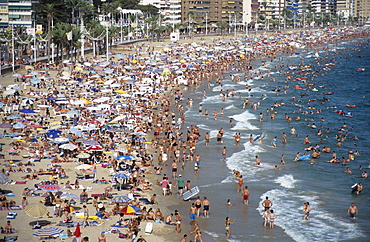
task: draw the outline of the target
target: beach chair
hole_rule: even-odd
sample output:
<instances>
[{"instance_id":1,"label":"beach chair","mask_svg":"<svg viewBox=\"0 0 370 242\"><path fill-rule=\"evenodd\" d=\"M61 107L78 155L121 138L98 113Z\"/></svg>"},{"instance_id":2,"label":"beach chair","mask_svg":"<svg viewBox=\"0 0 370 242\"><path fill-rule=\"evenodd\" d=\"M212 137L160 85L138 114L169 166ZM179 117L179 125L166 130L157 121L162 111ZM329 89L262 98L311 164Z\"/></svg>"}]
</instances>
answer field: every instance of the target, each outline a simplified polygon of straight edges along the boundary
<instances>
[{"instance_id":1,"label":"beach chair","mask_svg":"<svg viewBox=\"0 0 370 242\"><path fill-rule=\"evenodd\" d=\"M146 225L145 230L145 234L151 234L153 229L153 225L152 222L148 222Z\"/></svg>"}]
</instances>

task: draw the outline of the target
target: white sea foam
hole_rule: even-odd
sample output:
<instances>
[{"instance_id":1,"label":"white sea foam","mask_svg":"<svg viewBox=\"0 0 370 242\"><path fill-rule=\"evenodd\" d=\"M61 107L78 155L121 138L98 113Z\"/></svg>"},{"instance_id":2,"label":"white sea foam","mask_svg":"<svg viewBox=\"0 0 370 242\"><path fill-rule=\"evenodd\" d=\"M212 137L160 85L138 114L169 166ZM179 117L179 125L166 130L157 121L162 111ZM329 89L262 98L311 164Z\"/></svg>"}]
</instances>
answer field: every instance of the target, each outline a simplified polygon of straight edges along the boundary
<instances>
[{"instance_id":1,"label":"white sea foam","mask_svg":"<svg viewBox=\"0 0 370 242\"><path fill-rule=\"evenodd\" d=\"M225 110L234 109L239 109L237 107L232 104L233 105L230 105L224 108Z\"/></svg>"},{"instance_id":2,"label":"white sea foam","mask_svg":"<svg viewBox=\"0 0 370 242\"><path fill-rule=\"evenodd\" d=\"M221 99L220 95L214 95L212 96L208 96L201 101L200 104L213 103L222 103L222 99Z\"/></svg>"},{"instance_id":3,"label":"white sea foam","mask_svg":"<svg viewBox=\"0 0 370 242\"><path fill-rule=\"evenodd\" d=\"M254 165L255 161L255 156L266 151L260 145L251 144L249 141L243 144L244 148L242 151L236 152L226 159L226 163L227 167L231 170L238 170L244 177L248 178L248 181L257 180L260 178L260 175L264 176L263 171L268 170L272 170L275 166L262 161L260 166Z\"/></svg>"},{"instance_id":4,"label":"white sea foam","mask_svg":"<svg viewBox=\"0 0 370 242\"><path fill-rule=\"evenodd\" d=\"M273 189L261 195L261 200L264 200L267 195L273 203L273 207L274 213L278 216L275 221L275 225L280 227L293 239L300 242L311 241L332 241L349 240L363 236L363 235L359 228L356 224L344 221L338 218L326 211L320 205L320 197L316 194L305 191L297 191L297 189L285 188L280 189ZM308 221L303 220L303 214L302 210L304 202L309 202L311 207L310 220ZM257 209L262 216L263 213L263 208L261 203ZM280 179L285 181L291 179L286 177Z\"/></svg>"},{"instance_id":5,"label":"white sea foam","mask_svg":"<svg viewBox=\"0 0 370 242\"><path fill-rule=\"evenodd\" d=\"M240 114L232 115L234 116L229 116L229 118L233 118L236 122L235 126L230 129L232 130L257 130L258 128L258 127L251 125L249 121L257 118L256 115L253 114L248 111L250 110L246 110Z\"/></svg>"},{"instance_id":6,"label":"white sea foam","mask_svg":"<svg viewBox=\"0 0 370 242\"><path fill-rule=\"evenodd\" d=\"M275 182L280 184L282 187L289 188L294 188L294 186L297 181L297 180L294 179L293 175L289 174L290 175L286 174L288 175L281 176L276 179L275 178Z\"/></svg>"}]
</instances>

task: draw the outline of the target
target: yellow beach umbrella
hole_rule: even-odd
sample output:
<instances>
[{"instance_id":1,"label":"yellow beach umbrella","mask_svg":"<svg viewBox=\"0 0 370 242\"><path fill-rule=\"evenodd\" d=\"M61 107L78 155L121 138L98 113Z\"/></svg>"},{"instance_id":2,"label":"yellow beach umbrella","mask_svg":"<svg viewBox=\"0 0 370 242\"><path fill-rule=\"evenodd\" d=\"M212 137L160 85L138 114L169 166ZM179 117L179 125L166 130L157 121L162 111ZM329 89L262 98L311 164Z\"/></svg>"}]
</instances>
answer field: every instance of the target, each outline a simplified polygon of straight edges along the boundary
<instances>
[{"instance_id":1,"label":"yellow beach umbrella","mask_svg":"<svg viewBox=\"0 0 370 242\"><path fill-rule=\"evenodd\" d=\"M127 92L126 91L120 90L115 90L114 92L123 94Z\"/></svg>"},{"instance_id":2,"label":"yellow beach umbrella","mask_svg":"<svg viewBox=\"0 0 370 242\"><path fill-rule=\"evenodd\" d=\"M55 121L51 123L50 122L49 129L57 129L61 127L61 122L57 121Z\"/></svg>"},{"instance_id":3,"label":"yellow beach umbrella","mask_svg":"<svg viewBox=\"0 0 370 242\"><path fill-rule=\"evenodd\" d=\"M83 99L79 99L85 101L84 105L85 104L89 104L90 103L87 99L81 98Z\"/></svg>"}]
</instances>

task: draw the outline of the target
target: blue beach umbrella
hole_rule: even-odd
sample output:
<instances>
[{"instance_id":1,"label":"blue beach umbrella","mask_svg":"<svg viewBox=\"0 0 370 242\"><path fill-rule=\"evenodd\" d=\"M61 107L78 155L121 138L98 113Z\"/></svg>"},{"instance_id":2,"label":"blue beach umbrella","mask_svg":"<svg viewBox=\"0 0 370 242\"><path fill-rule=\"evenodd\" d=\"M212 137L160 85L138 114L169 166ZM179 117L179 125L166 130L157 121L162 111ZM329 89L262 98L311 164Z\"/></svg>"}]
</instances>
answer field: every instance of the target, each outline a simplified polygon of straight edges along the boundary
<instances>
[{"instance_id":1,"label":"blue beach umbrella","mask_svg":"<svg viewBox=\"0 0 370 242\"><path fill-rule=\"evenodd\" d=\"M22 118L22 116L18 114L13 114L5 118L8 119L18 119Z\"/></svg>"},{"instance_id":2,"label":"blue beach umbrella","mask_svg":"<svg viewBox=\"0 0 370 242\"><path fill-rule=\"evenodd\" d=\"M60 137L61 131L59 130L51 129L53 130L49 130L46 134L47 137L50 138L56 138Z\"/></svg>"},{"instance_id":3,"label":"blue beach umbrella","mask_svg":"<svg viewBox=\"0 0 370 242\"><path fill-rule=\"evenodd\" d=\"M135 157L131 155L123 155L121 156L116 157L117 160L127 160L132 159Z\"/></svg>"},{"instance_id":4,"label":"blue beach umbrella","mask_svg":"<svg viewBox=\"0 0 370 242\"><path fill-rule=\"evenodd\" d=\"M123 174L119 173L112 176L113 177L119 179L129 179L130 178L130 174L129 173L127 174Z\"/></svg>"},{"instance_id":5,"label":"blue beach umbrella","mask_svg":"<svg viewBox=\"0 0 370 242\"><path fill-rule=\"evenodd\" d=\"M57 100L56 99L56 98L51 96L50 96L45 99L51 101Z\"/></svg>"},{"instance_id":6,"label":"blue beach umbrella","mask_svg":"<svg viewBox=\"0 0 370 242\"><path fill-rule=\"evenodd\" d=\"M33 234L34 236L41 237L48 237L52 236L57 235L63 232L64 230L60 228L52 227L49 227L41 229Z\"/></svg>"},{"instance_id":7,"label":"blue beach umbrella","mask_svg":"<svg viewBox=\"0 0 370 242\"><path fill-rule=\"evenodd\" d=\"M36 113L34 110L30 109L22 109L20 110L19 111L19 112L24 113Z\"/></svg>"}]
</instances>

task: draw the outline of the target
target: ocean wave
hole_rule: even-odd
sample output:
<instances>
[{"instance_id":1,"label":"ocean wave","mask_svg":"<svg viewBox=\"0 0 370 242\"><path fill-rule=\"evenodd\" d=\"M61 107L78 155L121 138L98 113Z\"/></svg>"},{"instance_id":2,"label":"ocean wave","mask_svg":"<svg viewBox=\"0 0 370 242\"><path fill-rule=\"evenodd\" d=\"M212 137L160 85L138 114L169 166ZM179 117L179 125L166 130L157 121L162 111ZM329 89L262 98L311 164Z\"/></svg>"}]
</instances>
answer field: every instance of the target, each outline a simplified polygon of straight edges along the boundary
<instances>
[{"instance_id":1,"label":"ocean wave","mask_svg":"<svg viewBox=\"0 0 370 242\"><path fill-rule=\"evenodd\" d=\"M293 175L289 174L288 176L288 174L286 175L279 177L274 180L275 182L280 184L282 187L289 188L294 188L294 184L298 181L294 179Z\"/></svg>"},{"instance_id":2,"label":"ocean wave","mask_svg":"<svg viewBox=\"0 0 370 242\"><path fill-rule=\"evenodd\" d=\"M293 239L300 242L313 241L332 241L349 240L364 236L357 225L348 221L347 222L324 210L320 205L320 197L316 194L311 194L305 191L298 191L295 189L288 190L283 188L281 189L273 189L260 196L261 200L264 200L267 195L271 202L272 200L274 213L278 216L275 221L275 225L280 227ZM309 202L311 209L309 220L303 220L303 214L302 210L304 202ZM257 209L262 216L263 213L263 208L261 202ZM290 178L285 178L282 180L289 179Z\"/></svg>"},{"instance_id":3,"label":"ocean wave","mask_svg":"<svg viewBox=\"0 0 370 242\"><path fill-rule=\"evenodd\" d=\"M234 116L229 116L229 118L233 118L236 122L235 126L232 128L230 129L235 130L258 130L259 128L251 124L250 124L249 120L255 119L258 117L247 110L240 114L232 115Z\"/></svg>"}]
</instances>

